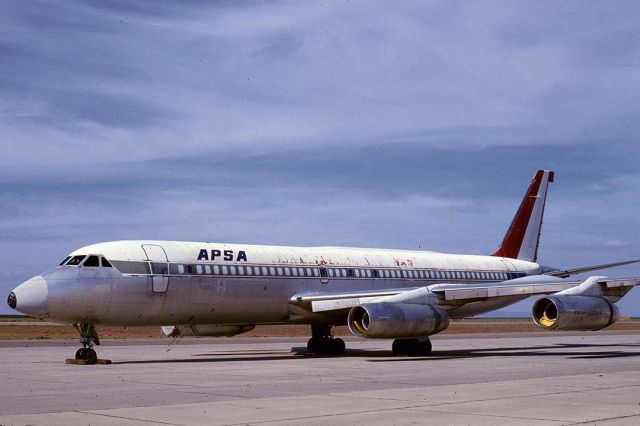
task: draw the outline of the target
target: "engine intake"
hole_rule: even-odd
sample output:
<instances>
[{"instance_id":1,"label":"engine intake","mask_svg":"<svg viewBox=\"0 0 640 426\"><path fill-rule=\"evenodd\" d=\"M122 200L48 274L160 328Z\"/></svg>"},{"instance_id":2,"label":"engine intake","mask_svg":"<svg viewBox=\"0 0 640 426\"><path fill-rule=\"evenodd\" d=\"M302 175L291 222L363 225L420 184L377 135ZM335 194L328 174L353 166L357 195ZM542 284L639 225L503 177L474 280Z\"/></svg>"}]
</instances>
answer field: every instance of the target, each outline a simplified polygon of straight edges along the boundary
<instances>
[{"instance_id":1,"label":"engine intake","mask_svg":"<svg viewBox=\"0 0 640 426\"><path fill-rule=\"evenodd\" d=\"M616 305L601 297L572 295L568 296L553 296L542 298L536 301L532 308L533 318L536 324L544 328L552 330L598 330L609 326L618 321L619 311Z\"/></svg>"},{"instance_id":2,"label":"engine intake","mask_svg":"<svg viewBox=\"0 0 640 426\"><path fill-rule=\"evenodd\" d=\"M381 302L361 305L351 309L348 315L348 326L351 332L355 335L370 338L406 338L427 336L441 332L449 326L449 319L447 313L433 305L423 304L417 304Z\"/></svg>"},{"instance_id":3,"label":"engine intake","mask_svg":"<svg viewBox=\"0 0 640 426\"><path fill-rule=\"evenodd\" d=\"M199 325L183 326L162 326L161 328L164 335L168 337L189 336L203 336L216 337L223 336L228 337L247 332L255 328L255 325L229 325L207 324L197 324Z\"/></svg>"}]
</instances>

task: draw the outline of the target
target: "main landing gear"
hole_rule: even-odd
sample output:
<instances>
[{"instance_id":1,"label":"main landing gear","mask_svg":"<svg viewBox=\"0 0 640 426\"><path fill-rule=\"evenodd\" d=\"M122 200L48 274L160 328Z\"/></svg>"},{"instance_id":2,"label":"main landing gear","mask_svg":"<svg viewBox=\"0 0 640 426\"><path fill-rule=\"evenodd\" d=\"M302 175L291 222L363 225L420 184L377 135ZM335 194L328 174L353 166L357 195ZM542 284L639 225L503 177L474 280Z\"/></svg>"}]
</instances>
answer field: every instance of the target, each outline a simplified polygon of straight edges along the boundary
<instances>
[{"instance_id":1,"label":"main landing gear","mask_svg":"<svg viewBox=\"0 0 640 426\"><path fill-rule=\"evenodd\" d=\"M97 356L96 352L93 348L94 345L99 345L100 343L99 337L93 324L83 323L75 323L73 325L80 334L80 342L83 347L77 350L75 355L75 359L80 360L85 360L87 364L96 364L97 360Z\"/></svg>"},{"instance_id":2,"label":"main landing gear","mask_svg":"<svg viewBox=\"0 0 640 426\"><path fill-rule=\"evenodd\" d=\"M424 337L420 338L400 339L394 339L392 346L392 351L395 356L423 356L431 354L432 350L432 345L428 337Z\"/></svg>"},{"instance_id":3,"label":"main landing gear","mask_svg":"<svg viewBox=\"0 0 640 426\"><path fill-rule=\"evenodd\" d=\"M310 353L326 355L327 354L335 355L344 354L345 350L345 342L340 338L334 338L331 329L332 325L311 325L312 335L307 344L307 352Z\"/></svg>"}]
</instances>

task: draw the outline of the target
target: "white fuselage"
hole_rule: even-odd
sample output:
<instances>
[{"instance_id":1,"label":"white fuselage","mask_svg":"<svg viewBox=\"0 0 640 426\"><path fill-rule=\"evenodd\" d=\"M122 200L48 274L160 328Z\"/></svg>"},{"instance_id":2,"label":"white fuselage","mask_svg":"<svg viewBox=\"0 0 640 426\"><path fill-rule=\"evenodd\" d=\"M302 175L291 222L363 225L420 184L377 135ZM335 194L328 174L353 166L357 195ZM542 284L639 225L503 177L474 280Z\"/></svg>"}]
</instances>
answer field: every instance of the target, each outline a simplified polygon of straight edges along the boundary
<instances>
[{"instance_id":1,"label":"white fuselage","mask_svg":"<svg viewBox=\"0 0 640 426\"><path fill-rule=\"evenodd\" d=\"M136 325L193 324L263 324L331 322L339 324L346 320L341 317L327 318L290 302L299 294L323 294L421 287L444 283L492 283L540 273L541 269L537 263L491 256L443 254L434 252L327 247L291 247L167 241L121 241L96 244L74 251L69 257L93 255L109 261L96 266L60 266L25 283L27 291L17 292L18 304L24 306L28 297L34 299L30 314L59 321L77 323ZM446 307L451 317L474 315L513 303L521 298L513 297L468 305Z\"/></svg>"}]
</instances>

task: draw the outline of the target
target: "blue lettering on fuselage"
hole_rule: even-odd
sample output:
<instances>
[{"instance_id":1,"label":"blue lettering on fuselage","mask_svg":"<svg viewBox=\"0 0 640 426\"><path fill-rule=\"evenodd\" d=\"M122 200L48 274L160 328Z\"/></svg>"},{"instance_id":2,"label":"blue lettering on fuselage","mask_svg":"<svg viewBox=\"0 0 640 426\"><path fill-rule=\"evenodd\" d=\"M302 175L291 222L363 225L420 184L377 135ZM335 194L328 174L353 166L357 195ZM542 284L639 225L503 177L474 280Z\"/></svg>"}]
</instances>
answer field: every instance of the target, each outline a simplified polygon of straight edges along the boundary
<instances>
[{"instance_id":1,"label":"blue lettering on fuselage","mask_svg":"<svg viewBox=\"0 0 640 426\"><path fill-rule=\"evenodd\" d=\"M241 250L236 253L234 250L225 250L213 249L209 250L205 249L200 249L197 259L198 261L203 260L209 260L213 261L217 260L232 261L247 261L247 256L245 251Z\"/></svg>"}]
</instances>

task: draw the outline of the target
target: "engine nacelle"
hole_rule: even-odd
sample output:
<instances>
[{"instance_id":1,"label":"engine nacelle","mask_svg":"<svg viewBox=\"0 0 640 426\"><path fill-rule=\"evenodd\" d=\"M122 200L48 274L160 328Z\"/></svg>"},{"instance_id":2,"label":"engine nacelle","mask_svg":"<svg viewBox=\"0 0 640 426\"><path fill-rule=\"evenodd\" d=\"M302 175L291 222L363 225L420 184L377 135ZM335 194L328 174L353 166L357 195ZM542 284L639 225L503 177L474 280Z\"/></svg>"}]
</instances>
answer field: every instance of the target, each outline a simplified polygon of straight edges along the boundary
<instances>
[{"instance_id":1,"label":"engine nacelle","mask_svg":"<svg viewBox=\"0 0 640 426\"><path fill-rule=\"evenodd\" d=\"M449 324L449 319L446 312L432 305L426 304L418 304L381 302L361 305L351 309L348 315L348 326L351 332L355 335L370 338L399 338L422 337L438 333L447 328Z\"/></svg>"},{"instance_id":2,"label":"engine nacelle","mask_svg":"<svg viewBox=\"0 0 640 426\"><path fill-rule=\"evenodd\" d=\"M556 330L598 330L609 326L618 321L619 311L616 305L601 297L573 295L568 295L564 296L552 296L539 299L534 304L532 310L533 318L537 325L547 329Z\"/></svg>"},{"instance_id":3,"label":"engine nacelle","mask_svg":"<svg viewBox=\"0 0 640 426\"><path fill-rule=\"evenodd\" d=\"M207 324L197 324L199 325L183 326L162 326L161 328L164 335L168 337L189 336L205 336L216 337L223 336L228 337L247 332L255 328L255 325L229 325Z\"/></svg>"}]
</instances>

